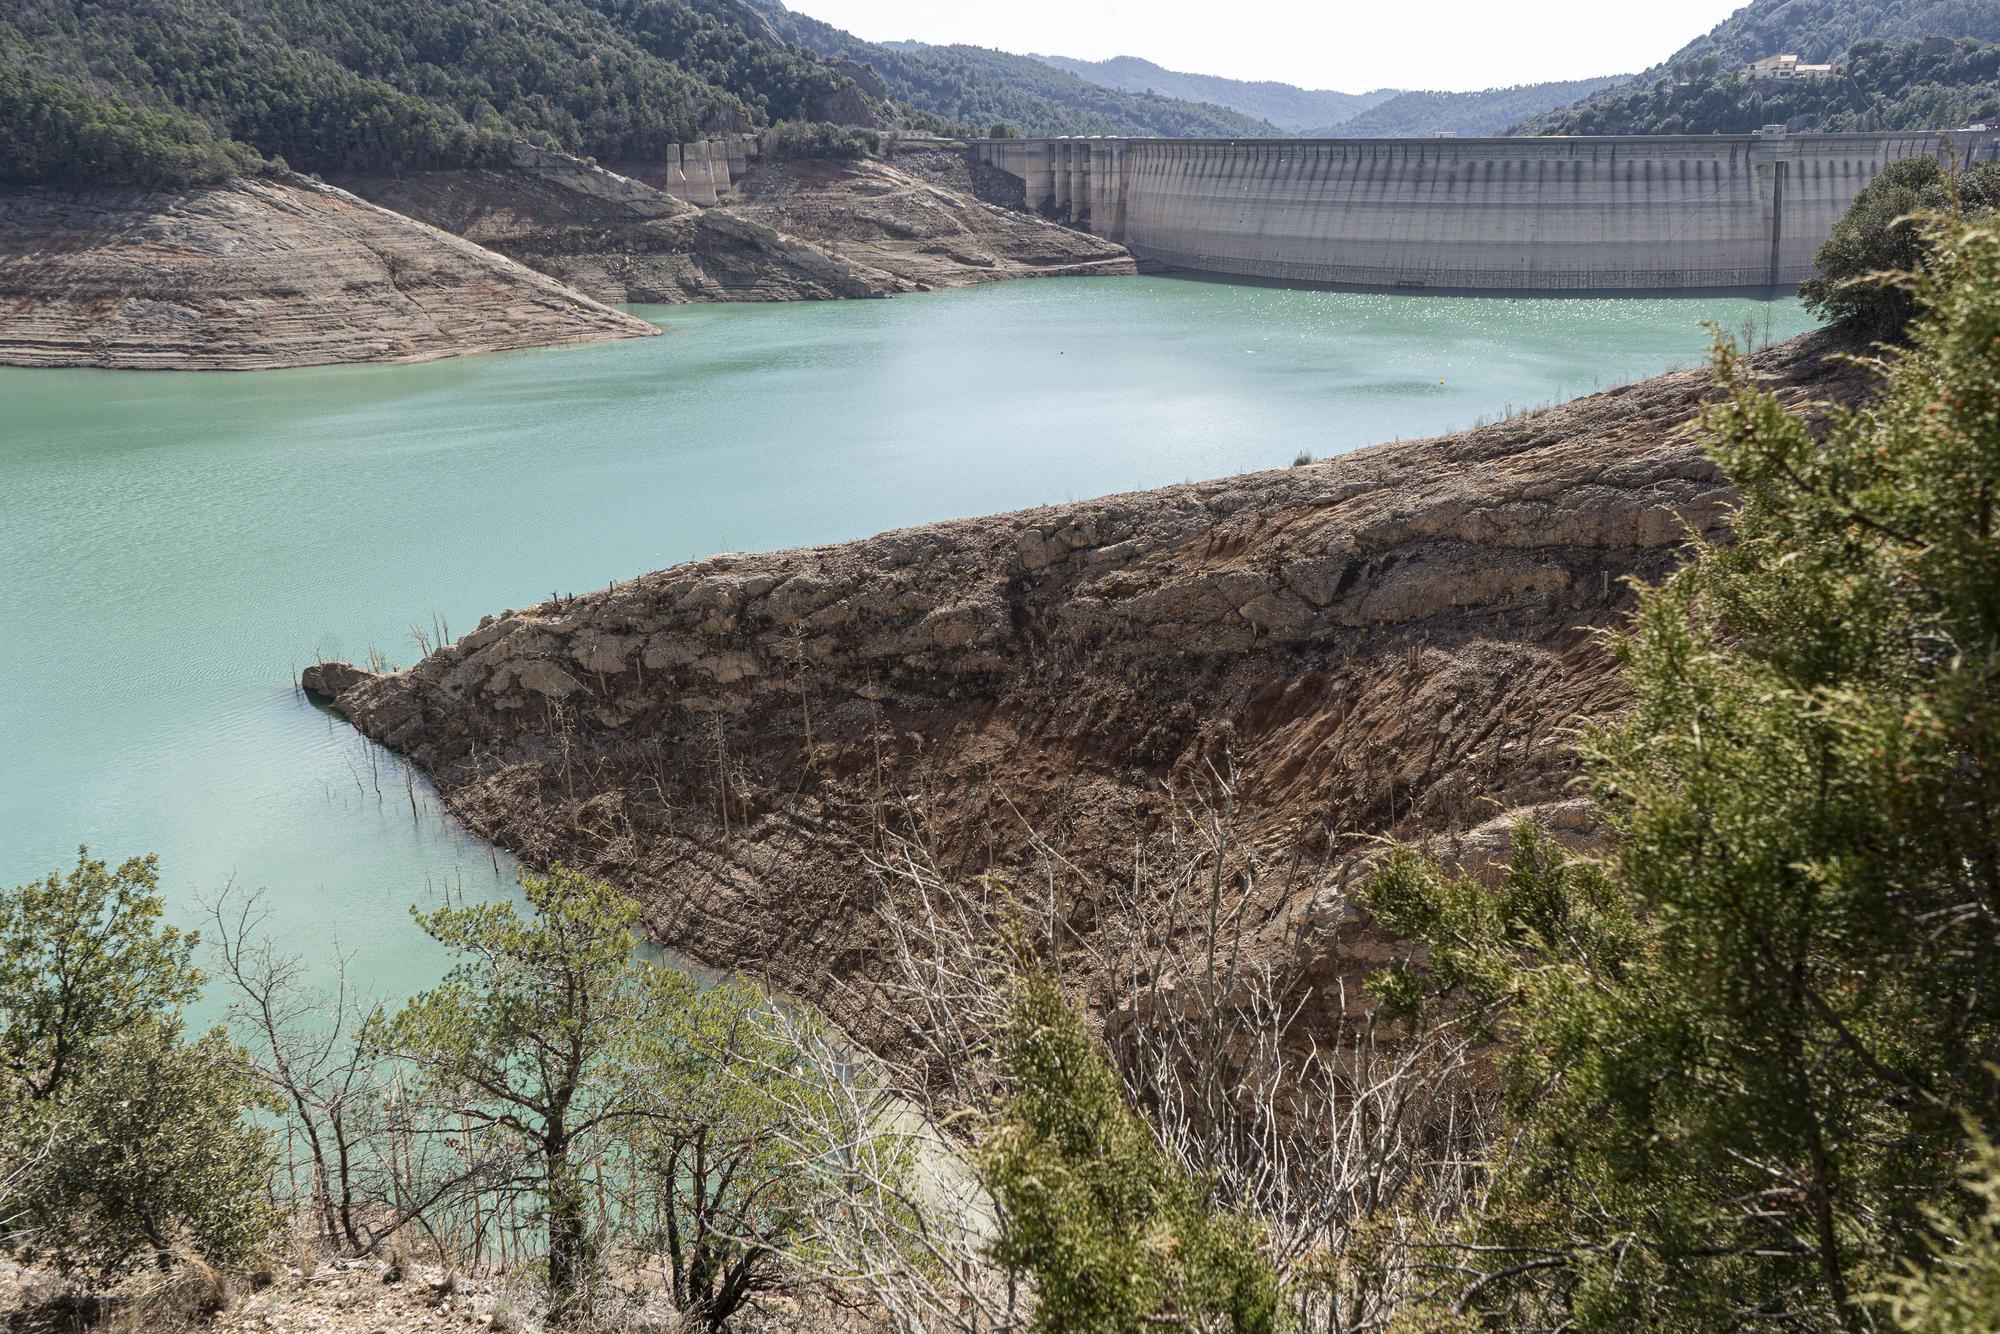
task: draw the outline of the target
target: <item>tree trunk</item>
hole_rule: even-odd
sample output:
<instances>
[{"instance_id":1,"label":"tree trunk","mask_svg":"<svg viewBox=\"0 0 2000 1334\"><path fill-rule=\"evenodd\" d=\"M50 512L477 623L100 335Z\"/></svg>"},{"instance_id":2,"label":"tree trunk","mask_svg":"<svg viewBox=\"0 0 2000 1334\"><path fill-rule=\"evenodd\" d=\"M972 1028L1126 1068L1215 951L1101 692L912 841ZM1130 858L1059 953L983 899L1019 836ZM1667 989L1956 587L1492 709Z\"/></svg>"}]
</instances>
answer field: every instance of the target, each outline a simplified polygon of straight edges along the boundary
<instances>
[{"instance_id":1,"label":"tree trunk","mask_svg":"<svg viewBox=\"0 0 2000 1334\"><path fill-rule=\"evenodd\" d=\"M560 1326L574 1324L585 1314L590 1266L587 1203L581 1183L577 1181L568 1158L567 1134L559 1126L544 1139L544 1157L546 1170L545 1201L549 1239L548 1264L551 1295L551 1322Z\"/></svg>"}]
</instances>

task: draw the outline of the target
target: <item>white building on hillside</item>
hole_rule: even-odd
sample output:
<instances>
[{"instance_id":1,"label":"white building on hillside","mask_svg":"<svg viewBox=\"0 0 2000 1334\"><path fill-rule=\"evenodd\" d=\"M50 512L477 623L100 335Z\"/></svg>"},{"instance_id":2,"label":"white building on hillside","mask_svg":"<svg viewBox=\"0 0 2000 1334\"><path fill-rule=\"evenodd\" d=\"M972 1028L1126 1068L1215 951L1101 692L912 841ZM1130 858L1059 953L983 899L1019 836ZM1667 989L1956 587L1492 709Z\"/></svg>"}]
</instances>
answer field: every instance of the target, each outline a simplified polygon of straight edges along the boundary
<instances>
[{"instance_id":1,"label":"white building on hillside","mask_svg":"<svg viewBox=\"0 0 2000 1334\"><path fill-rule=\"evenodd\" d=\"M1744 69L1744 77L1753 80L1784 79L1805 79L1827 77L1837 72L1833 64L1804 64L1796 54L1779 54L1753 61Z\"/></svg>"}]
</instances>

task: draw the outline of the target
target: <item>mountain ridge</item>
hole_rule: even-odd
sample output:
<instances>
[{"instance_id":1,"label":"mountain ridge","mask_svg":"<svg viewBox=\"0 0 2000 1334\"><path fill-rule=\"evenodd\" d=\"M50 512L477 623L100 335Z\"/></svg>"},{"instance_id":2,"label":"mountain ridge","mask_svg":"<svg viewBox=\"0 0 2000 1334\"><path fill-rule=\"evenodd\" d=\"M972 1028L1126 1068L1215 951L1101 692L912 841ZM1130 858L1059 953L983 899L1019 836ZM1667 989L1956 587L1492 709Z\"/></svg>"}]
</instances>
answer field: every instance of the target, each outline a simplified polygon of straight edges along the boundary
<instances>
[{"instance_id":1,"label":"mountain ridge","mask_svg":"<svg viewBox=\"0 0 2000 1334\"><path fill-rule=\"evenodd\" d=\"M1283 137L1279 127L1225 107L1105 87L1028 56L968 45L937 45L909 42L875 43L787 7L781 0L744 0L788 42L823 60L855 62L872 70L889 96L922 115L916 127L945 133L983 135L997 126L1033 137L1104 134L1155 137Z\"/></svg>"},{"instance_id":2,"label":"mountain ridge","mask_svg":"<svg viewBox=\"0 0 2000 1334\"><path fill-rule=\"evenodd\" d=\"M1194 72L1171 70L1138 56L1121 55L1097 62L1056 55L1034 54L1030 57L1094 83L1131 92L1150 92L1223 106L1266 121L1290 133L1302 133L1312 127L1348 119L1398 95L1401 89L1381 88L1362 93L1307 88L1275 80L1242 80Z\"/></svg>"},{"instance_id":3,"label":"mountain ridge","mask_svg":"<svg viewBox=\"0 0 2000 1334\"><path fill-rule=\"evenodd\" d=\"M1367 138L1427 137L1439 134L1473 137L1497 135L1527 117L1545 113L1624 84L1630 76L1616 75L1582 80L1532 84L1459 93L1421 90L1402 93L1345 122L1316 129L1311 137Z\"/></svg>"}]
</instances>

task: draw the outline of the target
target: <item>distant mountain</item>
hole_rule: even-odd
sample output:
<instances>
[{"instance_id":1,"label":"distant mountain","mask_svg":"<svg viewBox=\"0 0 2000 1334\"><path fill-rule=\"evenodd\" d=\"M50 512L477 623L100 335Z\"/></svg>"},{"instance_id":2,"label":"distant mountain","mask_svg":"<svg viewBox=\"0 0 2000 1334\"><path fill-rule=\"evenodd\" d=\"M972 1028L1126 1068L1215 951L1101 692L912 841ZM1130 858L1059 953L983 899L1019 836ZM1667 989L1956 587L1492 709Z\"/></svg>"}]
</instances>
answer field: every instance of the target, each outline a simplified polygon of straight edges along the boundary
<instances>
[{"instance_id":1,"label":"distant mountain","mask_svg":"<svg viewBox=\"0 0 2000 1334\"><path fill-rule=\"evenodd\" d=\"M1404 92L1346 121L1314 129L1310 137L1361 138L1422 137L1445 134L1467 137L1496 135L1522 120L1575 102L1580 98L1625 84L1631 76L1623 75L1583 80L1524 85L1471 92Z\"/></svg>"},{"instance_id":2,"label":"distant mountain","mask_svg":"<svg viewBox=\"0 0 2000 1334\"><path fill-rule=\"evenodd\" d=\"M1852 132L1941 129L2000 119L2000 44L1931 38L1894 45L1872 40L1858 43L1843 57L1836 75L1811 79L1747 80L1734 65L1715 69L1707 58L1686 71L1686 77L1660 76L1526 121L1515 132L1527 134L1596 135L1749 133L1766 124L1782 123L1799 132Z\"/></svg>"},{"instance_id":3,"label":"distant mountain","mask_svg":"<svg viewBox=\"0 0 2000 1334\"><path fill-rule=\"evenodd\" d=\"M1742 65L1769 54L1792 53L1813 64L1839 60L1857 43L1870 39L1894 43L1929 37L1972 38L1987 42L2000 41L2000 4L1993 0L1756 0L1674 54L1658 69L1668 70L1713 56L1725 65Z\"/></svg>"},{"instance_id":4,"label":"distant mountain","mask_svg":"<svg viewBox=\"0 0 2000 1334\"><path fill-rule=\"evenodd\" d=\"M1311 90L1280 82L1239 80L1170 70L1140 57L1120 56L1097 62L1060 56L1039 55L1034 58L1095 84L1128 92L1149 93L1223 106L1272 124L1291 134L1349 119L1397 95L1397 90L1383 89L1357 94L1326 90Z\"/></svg>"},{"instance_id":5,"label":"distant mountain","mask_svg":"<svg viewBox=\"0 0 2000 1334\"><path fill-rule=\"evenodd\" d=\"M1098 134L1173 137L1281 137L1276 125L1222 106L1112 88L1094 83L1030 57L970 46L934 46L916 43L874 43L789 9L779 0L745 0L785 41L842 68L868 67L880 87L880 92L919 114L919 127L952 133L983 134L996 123L1026 136Z\"/></svg>"}]
</instances>

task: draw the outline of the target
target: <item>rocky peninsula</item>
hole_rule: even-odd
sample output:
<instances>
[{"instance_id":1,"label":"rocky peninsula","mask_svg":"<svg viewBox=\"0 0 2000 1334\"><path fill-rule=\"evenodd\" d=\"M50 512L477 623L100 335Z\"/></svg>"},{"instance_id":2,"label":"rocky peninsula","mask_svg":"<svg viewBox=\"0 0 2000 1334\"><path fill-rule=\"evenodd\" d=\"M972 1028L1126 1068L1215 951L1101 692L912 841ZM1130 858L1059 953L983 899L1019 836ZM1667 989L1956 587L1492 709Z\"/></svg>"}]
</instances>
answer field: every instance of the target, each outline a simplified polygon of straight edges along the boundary
<instances>
[{"instance_id":1,"label":"rocky peninsula","mask_svg":"<svg viewBox=\"0 0 2000 1334\"><path fill-rule=\"evenodd\" d=\"M1523 812L1588 839L1591 815L1572 790L1571 729L1620 707L1620 681L1598 638L1630 605L1629 578L1660 578L1691 539L1721 530L1733 497L1693 430L1713 377L1698 368L1454 436L1387 444L1284 470L888 533L844 546L706 559L589 595L502 613L408 670L378 676L335 662L309 670L305 683L369 736L413 758L468 827L540 867L562 861L631 888L658 940L709 965L747 969L822 1006L878 1050L900 1046L904 1020L870 990L883 950L883 914L909 910L869 867L888 832L921 838L956 875L1020 870L1031 834L1094 871L1115 877L1135 835L1166 818L1168 785L1230 763L1248 838L1307 869L1262 893L1245 931L1252 947L1331 988L1399 948L1372 931L1343 890L1375 837L1443 839L1476 858ZM1761 353L1751 364L1789 402L1854 399L1865 380L1824 332ZM1086 941L1113 908L1084 896L1060 909Z\"/></svg>"},{"instance_id":2,"label":"rocky peninsula","mask_svg":"<svg viewBox=\"0 0 2000 1334\"><path fill-rule=\"evenodd\" d=\"M264 369L360 361L411 362L467 353L653 335L658 329L489 250L305 177L288 176L172 191L98 187L79 190L23 189L0 195L0 365L132 369Z\"/></svg>"}]
</instances>

